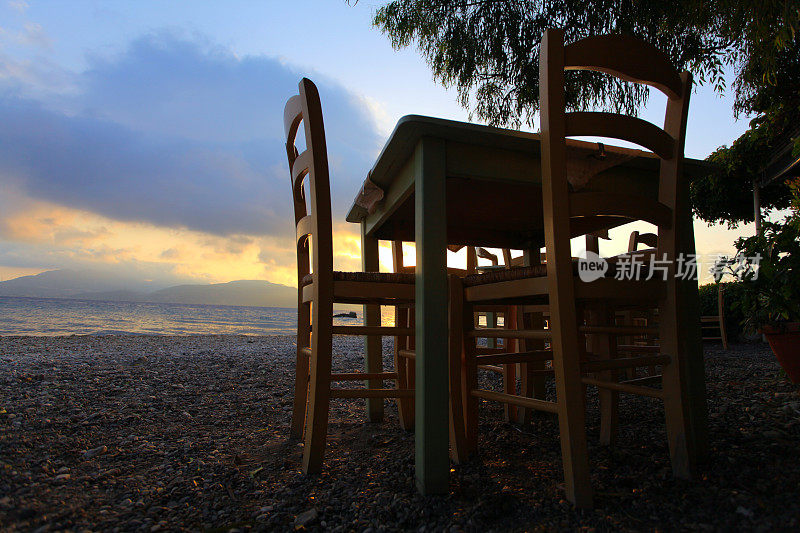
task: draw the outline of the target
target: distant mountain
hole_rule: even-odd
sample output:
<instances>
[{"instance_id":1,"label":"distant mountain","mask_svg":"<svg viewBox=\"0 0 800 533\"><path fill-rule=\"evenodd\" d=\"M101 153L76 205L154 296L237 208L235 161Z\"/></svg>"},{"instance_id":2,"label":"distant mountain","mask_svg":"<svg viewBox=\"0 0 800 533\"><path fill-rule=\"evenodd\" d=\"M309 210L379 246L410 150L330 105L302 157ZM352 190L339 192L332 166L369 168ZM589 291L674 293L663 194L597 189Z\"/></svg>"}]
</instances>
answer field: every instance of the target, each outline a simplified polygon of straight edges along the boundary
<instances>
[{"instance_id":1,"label":"distant mountain","mask_svg":"<svg viewBox=\"0 0 800 533\"><path fill-rule=\"evenodd\" d=\"M182 285L166 288L152 293L147 296L147 301L194 304L259 306L276 307L295 307L297 303L297 289L283 285L257 280L241 280L226 283L203 285Z\"/></svg>"},{"instance_id":2,"label":"distant mountain","mask_svg":"<svg viewBox=\"0 0 800 533\"><path fill-rule=\"evenodd\" d=\"M143 280L121 278L112 274L87 271L57 270L0 282L0 296L10 296L52 298L66 298L117 301L137 301L171 303L281 307L295 307L297 303L297 288L256 280L246 280L215 284L189 284L167 287Z\"/></svg>"},{"instance_id":3,"label":"distant mountain","mask_svg":"<svg viewBox=\"0 0 800 533\"><path fill-rule=\"evenodd\" d=\"M0 296L20 296L54 298L74 298L86 293L95 293L117 291L125 291L133 293L147 293L166 287L162 284L157 284L143 280L121 276L108 272L88 270L79 271L63 269L45 272L35 275L24 276L9 280L0 283Z\"/></svg>"}]
</instances>

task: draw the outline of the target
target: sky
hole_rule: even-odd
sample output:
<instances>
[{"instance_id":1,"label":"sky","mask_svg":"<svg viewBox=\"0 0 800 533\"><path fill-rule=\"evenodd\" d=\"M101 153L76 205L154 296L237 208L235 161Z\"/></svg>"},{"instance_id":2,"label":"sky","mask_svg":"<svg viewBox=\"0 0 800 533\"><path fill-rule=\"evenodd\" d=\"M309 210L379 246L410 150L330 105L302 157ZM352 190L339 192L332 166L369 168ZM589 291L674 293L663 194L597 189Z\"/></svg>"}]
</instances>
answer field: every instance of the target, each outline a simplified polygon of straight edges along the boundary
<instances>
[{"instance_id":1,"label":"sky","mask_svg":"<svg viewBox=\"0 0 800 533\"><path fill-rule=\"evenodd\" d=\"M370 24L379 3L327 1L132 2L0 0L0 281L59 268L109 270L159 285L256 279L296 286L293 222L282 126L282 108L303 75L319 86L325 118L332 183L335 267L344 270L360 270L359 227L344 221L346 211L397 120L410 113L467 121L470 114L458 105L455 91L436 84L424 59L415 49L393 50L387 37ZM747 120L732 117L732 95L717 95L708 87L699 87L691 100L685 155L703 159L720 145L732 143L747 127ZM705 256L732 252L735 237L754 233L750 224L731 231L696 222L697 252ZM631 227L612 230L612 241L600 243L602 256L624 250ZM664 102L654 94L641 117L662 123ZM382 266L391 265L388 245L381 248Z\"/></svg>"}]
</instances>

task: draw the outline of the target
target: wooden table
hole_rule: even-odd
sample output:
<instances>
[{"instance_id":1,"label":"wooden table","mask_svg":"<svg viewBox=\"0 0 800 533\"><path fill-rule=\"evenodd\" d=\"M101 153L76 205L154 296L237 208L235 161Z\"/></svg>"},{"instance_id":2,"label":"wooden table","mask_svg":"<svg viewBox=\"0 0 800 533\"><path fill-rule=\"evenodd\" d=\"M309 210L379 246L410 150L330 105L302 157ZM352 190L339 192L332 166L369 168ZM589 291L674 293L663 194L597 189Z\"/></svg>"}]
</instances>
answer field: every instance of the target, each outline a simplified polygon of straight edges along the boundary
<instances>
[{"instance_id":1,"label":"wooden table","mask_svg":"<svg viewBox=\"0 0 800 533\"><path fill-rule=\"evenodd\" d=\"M416 243L416 427L415 452L417 487L424 494L447 493L449 475L448 422L447 305L446 244L476 245L537 251L544 243L543 231L539 136L535 134L412 115L401 118L367 178L385 192L382 200L368 210L363 193L357 197L347 216L347 221L361 224L363 266L365 271L378 271L378 240L408 240ZM601 171L584 184L584 190L611 190L622 187L657 198L658 158L647 152L569 140L570 158L580 173L583 167ZM705 385L698 319L687 330L686 348L690 351L692 413L696 413L697 427L705 427ZM574 222L570 232L575 236L631 222L619 217L595 217ZM380 362L380 341L367 341L368 370L373 373ZM707 172L705 162L686 159L684 167L688 175ZM685 253L695 253L690 213L686 210L684 231L692 234ZM379 325L379 311L373 308L365 308L366 325ZM383 404L378 400L369 405L370 415L380 414ZM704 449L705 436L696 431L698 451ZM690 325L692 312L685 317Z\"/></svg>"}]
</instances>

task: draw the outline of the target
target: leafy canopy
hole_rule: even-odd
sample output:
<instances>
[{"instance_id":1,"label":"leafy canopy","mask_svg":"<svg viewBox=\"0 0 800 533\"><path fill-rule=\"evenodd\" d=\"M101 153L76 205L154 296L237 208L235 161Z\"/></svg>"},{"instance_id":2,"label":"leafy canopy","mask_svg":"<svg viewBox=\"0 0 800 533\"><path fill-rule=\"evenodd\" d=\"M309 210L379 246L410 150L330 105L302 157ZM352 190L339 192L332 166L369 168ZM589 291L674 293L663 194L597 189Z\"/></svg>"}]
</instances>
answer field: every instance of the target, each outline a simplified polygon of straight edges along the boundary
<instances>
[{"instance_id":1,"label":"leafy canopy","mask_svg":"<svg viewBox=\"0 0 800 533\"><path fill-rule=\"evenodd\" d=\"M734 114L758 115L755 127L729 148L723 147L710 157L724 169L721 173L701 179L693 188L695 214L708 221L727 221L730 225L752 220L752 178L757 177L765 157L785 132L788 123L796 119L800 92L800 0L394 0L377 10L373 23L387 35L397 49L415 44L431 67L436 80L458 91L460 103L479 119L494 125L531 125L539 100L538 66L540 38L546 28L561 27L568 43L588 36L613 33L632 34L664 51L678 69L691 71L698 84L711 84L721 94L730 82L735 91ZM598 73L574 70L566 73L566 105L571 110L596 108L633 114L647 101L648 89ZM765 209L788 206L787 188L778 186L765 191L761 198ZM732 81L725 78L727 70L735 73Z\"/></svg>"}]
</instances>

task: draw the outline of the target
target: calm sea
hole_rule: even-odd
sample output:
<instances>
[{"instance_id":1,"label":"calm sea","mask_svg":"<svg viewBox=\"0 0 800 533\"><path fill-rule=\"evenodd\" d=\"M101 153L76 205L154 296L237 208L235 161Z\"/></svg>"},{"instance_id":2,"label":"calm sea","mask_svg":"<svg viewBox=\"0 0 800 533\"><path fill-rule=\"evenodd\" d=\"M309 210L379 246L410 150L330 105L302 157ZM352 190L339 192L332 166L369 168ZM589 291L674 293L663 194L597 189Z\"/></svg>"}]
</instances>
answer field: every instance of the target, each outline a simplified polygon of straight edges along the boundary
<instances>
[{"instance_id":1,"label":"calm sea","mask_svg":"<svg viewBox=\"0 0 800 533\"><path fill-rule=\"evenodd\" d=\"M173 335L206 334L285 335L295 335L296 319L296 310L283 308L131 302L118 302L40 298L0 297L0 335L55 335L150 334ZM337 318L334 323L340 325L361 324L361 312L357 319Z\"/></svg>"}]
</instances>

